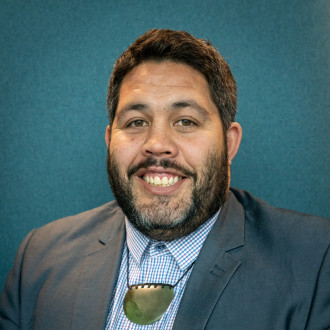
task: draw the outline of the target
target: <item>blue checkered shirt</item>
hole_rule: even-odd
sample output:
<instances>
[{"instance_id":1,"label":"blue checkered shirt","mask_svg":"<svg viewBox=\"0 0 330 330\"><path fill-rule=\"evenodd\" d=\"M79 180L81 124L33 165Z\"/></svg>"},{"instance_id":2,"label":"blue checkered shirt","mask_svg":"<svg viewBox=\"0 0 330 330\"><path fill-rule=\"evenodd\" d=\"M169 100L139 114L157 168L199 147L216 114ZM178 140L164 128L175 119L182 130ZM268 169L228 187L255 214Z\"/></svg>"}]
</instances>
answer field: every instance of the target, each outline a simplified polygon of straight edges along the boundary
<instances>
[{"instance_id":1,"label":"blue checkered shirt","mask_svg":"<svg viewBox=\"0 0 330 330\"><path fill-rule=\"evenodd\" d=\"M180 278L191 264L195 261L205 240L215 221L220 211L218 211L215 215L194 232L187 236L173 241L167 242L156 241L150 239L134 228L132 224L125 218L127 241L123 250L121 265L114 296L111 303L107 320L106 329L172 329L176 315L184 290L192 269L183 278L175 287L175 295L173 300L169 307L160 320L150 325L138 325L131 322L126 316L123 310L123 303L124 297L127 291L127 243L129 251L129 284L150 283L161 283L174 285Z\"/></svg>"}]
</instances>

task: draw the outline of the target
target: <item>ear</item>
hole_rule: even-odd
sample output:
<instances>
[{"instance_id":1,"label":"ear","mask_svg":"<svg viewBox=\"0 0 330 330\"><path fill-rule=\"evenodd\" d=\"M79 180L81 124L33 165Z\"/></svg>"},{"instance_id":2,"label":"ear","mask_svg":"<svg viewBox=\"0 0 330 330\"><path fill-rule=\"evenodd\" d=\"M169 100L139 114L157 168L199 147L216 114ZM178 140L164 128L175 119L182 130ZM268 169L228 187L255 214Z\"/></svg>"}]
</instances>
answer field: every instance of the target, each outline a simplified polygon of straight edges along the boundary
<instances>
[{"instance_id":1,"label":"ear","mask_svg":"<svg viewBox=\"0 0 330 330\"><path fill-rule=\"evenodd\" d=\"M238 151L242 136L242 129L239 123L235 122L232 122L230 126L226 133L227 139L228 162L228 165L231 165L233 159Z\"/></svg>"},{"instance_id":2,"label":"ear","mask_svg":"<svg viewBox=\"0 0 330 330\"><path fill-rule=\"evenodd\" d=\"M111 134L111 129L109 124L106 128L105 135L105 140L107 147L107 149L109 149Z\"/></svg>"}]
</instances>

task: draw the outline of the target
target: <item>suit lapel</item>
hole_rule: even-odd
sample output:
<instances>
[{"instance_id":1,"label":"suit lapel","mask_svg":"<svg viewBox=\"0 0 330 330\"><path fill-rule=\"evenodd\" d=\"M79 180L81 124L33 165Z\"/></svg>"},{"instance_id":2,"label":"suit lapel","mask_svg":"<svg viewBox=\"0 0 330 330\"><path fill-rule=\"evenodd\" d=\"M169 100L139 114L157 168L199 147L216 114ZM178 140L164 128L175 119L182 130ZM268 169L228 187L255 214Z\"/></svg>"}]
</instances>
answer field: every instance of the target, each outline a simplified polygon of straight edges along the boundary
<instances>
[{"instance_id":1,"label":"suit lapel","mask_svg":"<svg viewBox=\"0 0 330 330\"><path fill-rule=\"evenodd\" d=\"M229 192L228 198L222 209L218 218L207 238L202 248L189 279L177 314L173 329L204 329L213 309L223 291L240 265L240 261L228 253L231 250L244 245L244 222L245 216L243 207L237 201L233 194Z\"/></svg>"},{"instance_id":2,"label":"suit lapel","mask_svg":"<svg viewBox=\"0 0 330 330\"><path fill-rule=\"evenodd\" d=\"M72 320L72 329L104 329L111 299L113 293L115 288L118 273L120 268L122 252L125 239L124 214L117 208L115 215L110 215L112 220L105 232L103 232L99 240L89 251L84 258L81 268L79 282Z\"/></svg>"}]
</instances>

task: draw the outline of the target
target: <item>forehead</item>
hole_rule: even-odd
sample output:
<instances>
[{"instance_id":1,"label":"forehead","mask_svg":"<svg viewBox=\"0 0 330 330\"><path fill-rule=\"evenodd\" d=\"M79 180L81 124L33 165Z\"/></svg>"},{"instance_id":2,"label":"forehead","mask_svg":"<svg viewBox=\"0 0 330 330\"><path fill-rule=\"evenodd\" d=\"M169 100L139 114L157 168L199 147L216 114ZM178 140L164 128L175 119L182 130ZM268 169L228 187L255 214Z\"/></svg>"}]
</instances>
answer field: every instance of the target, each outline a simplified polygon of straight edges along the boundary
<instances>
[{"instance_id":1,"label":"forehead","mask_svg":"<svg viewBox=\"0 0 330 330\"><path fill-rule=\"evenodd\" d=\"M184 63L179 63L171 61L164 61L160 62L148 61L140 64L134 68L125 76L123 80L122 85L132 83L151 83L160 84L166 86L175 86L179 84L185 85L186 84L188 85L194 82L198 81L204 87L208 87L207 82L203 74ZM166 77L166 81L164 81L164 77Z\"/></svg>"},{"instance_id":2,"label":"forehead","mask_svg":"<svg viewBox=\"0 0 330 330\"><path fill-rule=\"evenodd\" d=\"M123 103L141 99L158 105L162 102L167 104L178 101L178 99L193 99L197 102L208 108L217 108L211 99L208 82L203 74L186 64L169 61L158 62L148 61L137 66L126 75L123 80L120 88L118 110L119 112Z\"/></svg>"}]
</instances>

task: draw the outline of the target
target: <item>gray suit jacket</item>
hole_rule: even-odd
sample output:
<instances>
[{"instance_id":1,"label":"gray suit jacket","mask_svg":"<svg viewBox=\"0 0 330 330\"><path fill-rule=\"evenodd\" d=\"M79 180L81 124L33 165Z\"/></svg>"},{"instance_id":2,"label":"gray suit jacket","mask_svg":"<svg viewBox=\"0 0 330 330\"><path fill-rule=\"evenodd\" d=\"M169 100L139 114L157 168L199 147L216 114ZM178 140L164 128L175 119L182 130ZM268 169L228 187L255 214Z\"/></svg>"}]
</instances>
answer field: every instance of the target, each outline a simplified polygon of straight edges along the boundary
<instances>
[{"instance_id":1,"label":"gray suit jacket","mask_svg":"<svg viewBox=\"0 0 330 330\"><path fill-rule=\"evenodd\" d=\"M330 329L330 221L320 218L274 208L243 191L232 189L227 200L199 255L188 282L174 325L174 329L254 329ZM9 274L0 300L0 328L8 330L15 329L82 329L87 330L104 329L110 302L115 288L125 237L124 214L114 201L101 207L72 217L59 220L31 232L26 238L19 249L14 266Z\"/></svg>"}]
</instances>

